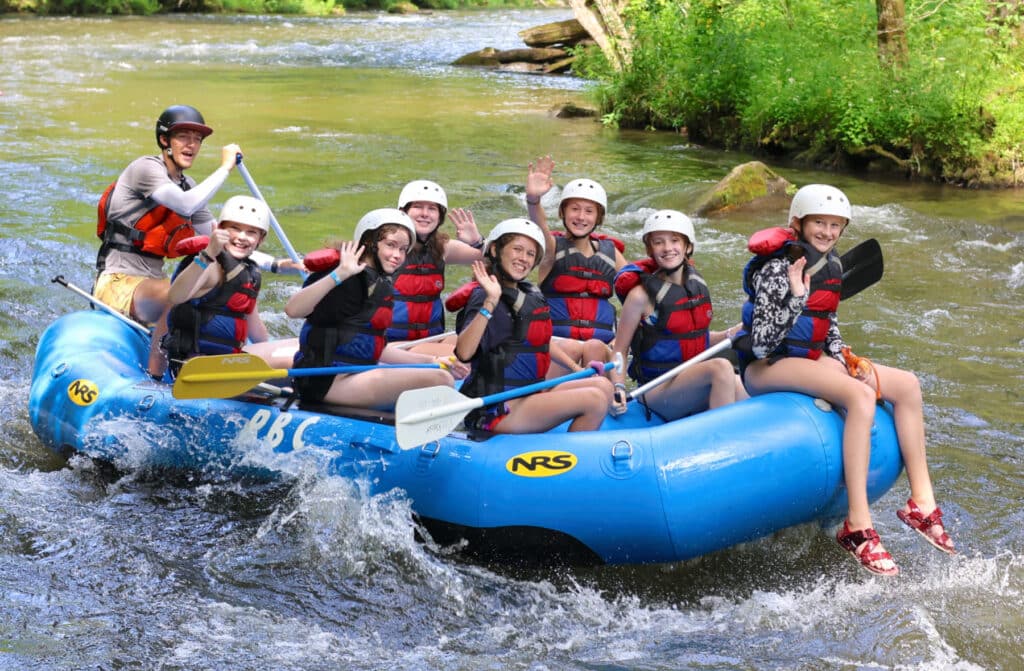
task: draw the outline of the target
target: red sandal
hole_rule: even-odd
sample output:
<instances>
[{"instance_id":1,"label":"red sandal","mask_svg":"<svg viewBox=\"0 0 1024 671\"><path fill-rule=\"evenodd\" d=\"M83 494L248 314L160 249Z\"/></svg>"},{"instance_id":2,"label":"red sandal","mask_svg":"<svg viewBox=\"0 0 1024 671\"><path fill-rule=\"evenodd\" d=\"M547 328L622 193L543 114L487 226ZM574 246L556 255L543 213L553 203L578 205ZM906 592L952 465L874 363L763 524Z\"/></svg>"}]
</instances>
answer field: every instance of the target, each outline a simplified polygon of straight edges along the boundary
<instances>
[{"instance_id":1,"label":"red sandal","mask_svg":"<svg viewBox=\"0 0 1024 671\"><path fill-rule=\"evenodd\" d=\"M850 553L860 564L866 570L875 574L887 576L895 576L900 572L889 551L873 552L880 543L880 538L876 531L872 528L854 531L849 529L849 521L845 520L843 526L837 534L836 538L841 547ZM887 560L893 563L892 567L885 569L879 567L874 563Z\"/></svg>"},{"instance_id":2,"label":"red sandal","mask_svg":"<svg viewBox=\"0 0 1024 671\"><path fill-rule=\"evenodd\" d=\"M928 516L924 516L916 502L912 498L907 501L909 513L902 510L897 510L897 515L900 520L923 536L929 543L941 551L951 554L957 554L954 545L944 528L942 521L942 510L937 506ZM937 527L942 533L937 537L930 532L932 527Z\"/></svg>"}]
</instances>

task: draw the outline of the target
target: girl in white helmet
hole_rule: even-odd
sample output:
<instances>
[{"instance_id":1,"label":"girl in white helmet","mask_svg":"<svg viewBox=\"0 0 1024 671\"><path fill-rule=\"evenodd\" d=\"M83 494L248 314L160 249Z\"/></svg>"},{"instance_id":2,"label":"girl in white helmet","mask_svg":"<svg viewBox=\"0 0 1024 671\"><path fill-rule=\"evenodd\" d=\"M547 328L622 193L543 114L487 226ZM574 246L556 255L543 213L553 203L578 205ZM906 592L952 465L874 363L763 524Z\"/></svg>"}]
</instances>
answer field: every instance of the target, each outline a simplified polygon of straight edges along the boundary
<instances>
[{"instance_id":1,"label":"girl in white helmet","mask_svg":"<svg viewBox=\"0 0 1024 671\"><path fill-rule=\"evenodd\" d=\"M907 503L896 515L937 549L953 555L955 546L943 527L942 512L936 503L926 460L922 394L917 376L910 372L870 362L852 355L840 336L836 314L841 288L842 269L834 250L852 215L849 201L840 189L826 185L807 185L795 194L788 217L793 237L772 249L762 249L749 265L743 281L751 297L744 309L744 326L750 336L747 358L741 357L745 385L752 395L781 391L795 391L824 399L846 410L843 444L843 467L848 499L848 516L837 534L837 542L867 570L880 575L896 575L899 569L873 527L867 490L872 425L878 400L891 401L902 456L911 490Z\"/></svg>"},{"instance_id":2,"label":"girl in white helmet","mask_svg":"<svg viewBox=\"0 0 1024 671\"><path fill-rule=\"evenodd\" d=\"M354 240L337 243L337 263L312 273L299 291L290 298L285 307L287 316L305 319L299 338L299 351L295 354L294 367L300 368L389 363L443 363L437 357L386 347L385 332L391 324L393 304L391 277L403 264L416 234L414 224L404 212L394 208L381 208L365 214L356 225ZM300 398L307 403L327 403L390 411L403 390L440 385L453 386L453 377L446 369L396 368L381 367L370 371L332 376L295 377L293 381Z\"/></svg>"},{"instance_id":3,"label":"girl in white helmet","mask_svg":"<svg viewBox=\"0 0 1024 671\"><path fill-rule=\"evenodd\" d=\"M685 214L674 210L660 210L646 218L642 231L642 238L649 258L626 266L616 279L616 290L624 304L613 349L625 362L632 355L629 373L640 384L646 383L700 353L729 335L727 331L711 332L712 304L707 284L693 265L692 258L696 243L693 223ZM726 405L748 397L730 361L724 358L712 358L692 366L644 395L643 402L647 408L668 421L709 409ZM613 370L612 375L616 391L613 414L620 414L626 411L625 371Z\"/></svg>"},{"instance_id":4,"label":"girl in white helmet","mask_svg":"<svg viewBox=\"0 0 1024 671\"><path fill-rule=\"evenodd\" d=\"M485 260L473 263L474 281L448 297L447 306L458 311L456 357L471 365L471 371L461 389L462 393L477 398L545 380L552 354L560 355L551 345L551 319L545 298L527 278L543 257L545 246L544 235L537 225L527 219L509 219L498 224L487 237L484 248ZM465 419L467 427L501 433L530 433L546 431L568 421L570 431L596 430L608 412L612 396L612 385L603 375L563 383L549 390L475 410ZM594 361L593 366L601 373L604 369L603 363Z\"/></svg>"},{"instance_id":5,"label":"girl in white helmet","mask_svg":"<svg viewBox=\"0 0 1024 671\"><path fill-rule=\"evenodd\" d=\"M611 302L615 273L626 264L618 241L596 233L607 213L607 196L602 186L591 179L574 179L564 186L559 204L559 214L565 230L557 236L550 230L540 198L551 189L554 163L549 155L529 164L526 188L526 199L529 215L544 231L546 251L539 267L539 285L551 305L555 336L559 338L559 345L573 360L572 370L578 370L591 360L609 361L611 354L608 344L615 338L616 311ZM557 375L563 372L555 368L552 374Z\"/></svg>"},{"instance_id":6,"label":"girl in white helmet","mask_svg":"<svg viewBox=\"0 0 1024 671\"><path fill-rule=\"evenodd\" d=\"M399 195L398 208L407 214L415 225L416 233L405 263L394 275L395 304L393 322L387 333L389 341L398 343L437 335L445 332L445 315L441 295L445 287L445 268L448 263L468 265L482 258L481 251L484 241L470 211L456 208L449 212L446 193L437 183L427 180L417 180L407 183ZM450 356L454 347L454 338L415 346L414 351ZM448 214L456 226L456 239L440 229Z\"/></svg>"},{"instance_id":7,"label":"girl in white helmet","mask_svg":"<svg viewBox=\"0 0 1024 671\"><path fill-rule=\"evenodd\" d=\"M269 211L262 201L250 196L233 196L223 206L218 224L209 237L201 236L184 242L207 243L197 254L187 256L178 266L169 288L167 298L171 307L167 319L168 331L162 343L169 357L171 371L176 372L187 358L201 354L215 355L240 352L248 340L257 343L268 341L268 332L259 314L257 303L261 282L261 274L255 262L250 258L265 238L269 225Z\"/></svg>"}]
</instances>

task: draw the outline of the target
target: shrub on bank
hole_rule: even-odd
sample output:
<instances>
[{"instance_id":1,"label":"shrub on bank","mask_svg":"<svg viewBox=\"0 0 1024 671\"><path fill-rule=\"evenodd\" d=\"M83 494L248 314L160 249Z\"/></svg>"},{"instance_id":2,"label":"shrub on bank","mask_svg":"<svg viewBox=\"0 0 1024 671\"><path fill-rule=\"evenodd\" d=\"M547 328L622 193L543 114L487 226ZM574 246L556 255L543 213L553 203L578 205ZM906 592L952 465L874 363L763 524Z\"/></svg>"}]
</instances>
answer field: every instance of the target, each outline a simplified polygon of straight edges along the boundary
<instances>
[{"instance_id":1,"label":"shrub on bank","mask_svg":"<svg viewBox=\"0 0 1024 671\"><path fill-rule=\"evenodd\" d=\"M909 61L905 67L891 70L877 58L875 4L849 0L833 2L749 0L728 3L712 0L678 3L656 0L630 10L635 33L632 67L621 73L612 72L593 51L577 63L577 70L596 78L595 94L608 122L627 126L684 129L697 141L769 154L800 157L819 165L877 168L967 183L1013 182L1012 171L1024 161L1024 54L1013 22L996 23L985 18L990 5L984 0L966 0L956 3L907 2Z\"/></svg>"}]
</instances>

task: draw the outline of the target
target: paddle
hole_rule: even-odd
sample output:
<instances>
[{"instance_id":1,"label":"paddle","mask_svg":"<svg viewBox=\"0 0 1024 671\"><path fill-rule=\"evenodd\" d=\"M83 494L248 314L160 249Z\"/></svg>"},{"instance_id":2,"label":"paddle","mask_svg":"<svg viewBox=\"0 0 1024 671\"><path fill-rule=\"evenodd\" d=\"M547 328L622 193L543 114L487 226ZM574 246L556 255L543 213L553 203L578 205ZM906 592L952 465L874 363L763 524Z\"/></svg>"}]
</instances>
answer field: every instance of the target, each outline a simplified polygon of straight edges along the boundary
<instances>
[{"instance_id":1,"label":"paddle","mask_svg":"<svg viewBox=\"0 0 1024 671\"><path fill-rule=\"evenodd\" d=\"M630 392L628 399L633 400L641 396L651 390L672 379L686 369L710 358L717 354L730 348L734 342L726 338L715 345L703 351L659 376Z\"/></svg>"},{"instance_id":2,"label":"paddle","mask_svg":"<svg viewBox=\"0 0 1024 671\"><path fill-rule=\"evenodd\" d=\"M51 281L65 287L89 301L94 306L108 313L136 330L147 338L151 336L150 330L143 325L129 318L101 301L94 296L67 281L62 275L56 275Z\"/></svg>"},{"instance_id":3,"label":"paddle","mask_svg":"<svg viewBox=\"0 0 1024 671\"><path fill-rule=\"evenodd\" d=\"M843 276L841 299L845 300L857 294L880 280L883 274L883 260L881 247L876 239L868 239L857 245L842 256ZM715 345L632 391L629 395L630 400L635 399L675 377L684 370L695 364L706 360L718 353L730 348L734 343L729 339L724 339Z\"/></svg>"},{"instance_id":4,"label":"paddle","mask_svg":"<svg viewBox=\"0 0 1024 671\"><path fill-rule=\"evenodd\" d=\"M236 154L236 165L239 172L243 178L253 196L267 204L267 209L269 216L269 220L282 245L288 254L291 260L297 263L301 263L301 259L291 244L262 194L243 163L243 157L241 153ZM304 278L309 274L304 272L301 274Z\"/></svg>"},{"instance_id":5,"label":"paddle","mask_svg":"<svg viewBox=\"0 0 1024 671\"><path fill-rule=\"evenodd\" d=\"M396 406L396 437L400 448L404 450L436 440L450 433L471 410L548 389L566 382L594 375L598 371L589 367L570 374L479 398L468 397L450 387L444 386L407 390L399 396ZM615 368L615 363L606 363L605 371Z\"/></svg>"},{"instance_id":6,"label":"paddle","mask_svg":"<svg viewBox=\"0 0 1024 671\"><path fill-rule=\"evenodd\" d=\"M883 276L884 266L881 247L877 240L872 238L862 242L851 249L841 257L843 269L841 299L845 300L851 297L880 280Z\"/></svg>"},{"instance_id":7,"label":"paddle","mask_svg":"<svg viewBox=\"0 0 1024 671\"><path fill-rule=\"evenodd\" d=\"M229 398L241 394L265 380L287 377L301 377L355 373L384 368L440 368L440 363L411 364L345 365L341 366L288 369L277 369L270 367L261 357L243 353L195 357L186 361L179 372L172 389L172 396L179 399L214 398Z\"/></svg>"}]
</instances>

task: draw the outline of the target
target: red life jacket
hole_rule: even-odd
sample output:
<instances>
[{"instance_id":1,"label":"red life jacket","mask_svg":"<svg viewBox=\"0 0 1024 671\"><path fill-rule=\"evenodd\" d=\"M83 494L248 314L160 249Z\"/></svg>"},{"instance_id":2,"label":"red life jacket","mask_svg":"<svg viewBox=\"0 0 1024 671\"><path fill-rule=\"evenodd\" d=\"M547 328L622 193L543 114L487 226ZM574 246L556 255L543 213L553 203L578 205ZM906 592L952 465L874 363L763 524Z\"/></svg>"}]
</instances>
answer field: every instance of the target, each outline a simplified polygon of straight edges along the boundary
<instances>
[{"instance_id":1,"label":"red life jacket","mask_svg":"<svg viewBox=\"0 0 1024 671\"><path fill-rule=\"evenodd\" d=\"M175 258L181 256L176 247L179 242L196 234L190 221L165 206L156 205L142 214L132 226L109 221L110 200L117 183L116 179L102 194L97 207L97 235L102 241L97 263L98 270L102 270L110 249L147 256L153 258Z\"/></svg>"}]
</instances>

